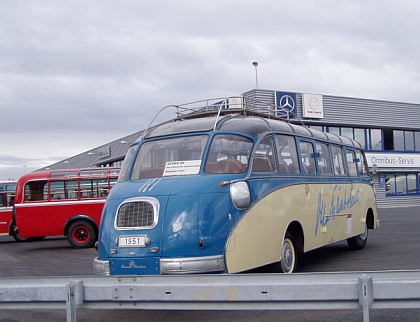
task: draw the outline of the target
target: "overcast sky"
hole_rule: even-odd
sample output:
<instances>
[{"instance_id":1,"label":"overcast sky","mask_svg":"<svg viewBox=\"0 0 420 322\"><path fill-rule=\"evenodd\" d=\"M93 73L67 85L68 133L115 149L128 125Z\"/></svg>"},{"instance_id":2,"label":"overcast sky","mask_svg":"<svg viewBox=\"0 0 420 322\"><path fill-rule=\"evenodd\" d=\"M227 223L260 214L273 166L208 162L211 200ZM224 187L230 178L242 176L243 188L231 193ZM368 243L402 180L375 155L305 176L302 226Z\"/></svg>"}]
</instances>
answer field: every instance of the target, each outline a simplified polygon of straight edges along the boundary
<instances>
[{"instance_id":1,"label":"overcast sky","mask_svg":"<svg viewBox=\"0 0 420 322\"><path fill-rule=\"evenodd\" d=\"M144 129L161 107L171 104L179 104L202 99L233 96L256 88L254 61L258 62L258 84L261 89L344 96L413 103L420 103L420 0L285 1L281 0L242 1L214 0L165 1L113 0L50 1L46 0L16 1L0 0L0 180L17 179L24 174Z\"/></svg>"}]
</instances>

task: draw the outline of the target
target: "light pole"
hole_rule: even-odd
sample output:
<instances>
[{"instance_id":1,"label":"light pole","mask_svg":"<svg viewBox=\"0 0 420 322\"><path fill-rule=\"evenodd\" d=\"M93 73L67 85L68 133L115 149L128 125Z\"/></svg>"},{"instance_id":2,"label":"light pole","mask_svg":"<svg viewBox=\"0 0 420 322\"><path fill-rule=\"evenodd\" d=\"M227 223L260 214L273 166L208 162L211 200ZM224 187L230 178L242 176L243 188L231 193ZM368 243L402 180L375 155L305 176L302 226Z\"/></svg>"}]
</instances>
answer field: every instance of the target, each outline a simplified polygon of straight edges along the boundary
<instances>
[{"instance_id":1,"label":"light pole","mask_svg":"<svg viewBox=\"0 0 420 322\"><path fill-rule=\"evenodd\" d=\"M252 63L255 68L256 82L256 89L258 89L258 77L257 72L258 62L254 62Z\"/></svg>"}]
</instances>

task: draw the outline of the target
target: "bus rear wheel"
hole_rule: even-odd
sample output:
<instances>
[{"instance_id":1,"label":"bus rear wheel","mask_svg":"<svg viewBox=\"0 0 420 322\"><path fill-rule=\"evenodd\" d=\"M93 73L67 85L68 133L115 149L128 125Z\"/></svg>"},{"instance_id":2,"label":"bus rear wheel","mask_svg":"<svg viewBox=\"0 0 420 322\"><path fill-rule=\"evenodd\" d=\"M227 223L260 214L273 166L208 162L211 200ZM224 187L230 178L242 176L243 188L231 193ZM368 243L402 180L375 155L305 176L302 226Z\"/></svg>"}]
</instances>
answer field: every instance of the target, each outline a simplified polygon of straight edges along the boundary
<instances>
[{"instance_id":1,"label":"bus rear wheel","mask_svg":"<svg viewBox=\"0 0 420 322\"><path fill-rule=\"evenodd\" d=\"M285 237L282 245L281 254L281 258L280 263L282 272L287 274L295 272L297 268L297 253L293 236L288 230Z\"/></svg>"},{"instance_id":2,"label":"bus rear wheel","mask_svg":"<svg viewBox=\"0 0 420 322\"><path fill-rule=\"evenodd\" d=\"M365 231L361 234L347 239L347 241L348 245L351 250L360 250L364 248L367 242L368 234L368 229L366 225L365 226Z\"/></svg>"},{"instance_id":3,"label":"bus rear wheel","mask_svg":"<svg viewBox=\"0 0 420 322\"><path fill-rule=\"evenodd\" d=\"M83 220L78 220L72 223L71 223L68 229L67 233L67 237L70 244L75 248L88 248L93 246L96 240L97 236L96 231L94 227L90 222Z\"/></svg>"}]
</instances>

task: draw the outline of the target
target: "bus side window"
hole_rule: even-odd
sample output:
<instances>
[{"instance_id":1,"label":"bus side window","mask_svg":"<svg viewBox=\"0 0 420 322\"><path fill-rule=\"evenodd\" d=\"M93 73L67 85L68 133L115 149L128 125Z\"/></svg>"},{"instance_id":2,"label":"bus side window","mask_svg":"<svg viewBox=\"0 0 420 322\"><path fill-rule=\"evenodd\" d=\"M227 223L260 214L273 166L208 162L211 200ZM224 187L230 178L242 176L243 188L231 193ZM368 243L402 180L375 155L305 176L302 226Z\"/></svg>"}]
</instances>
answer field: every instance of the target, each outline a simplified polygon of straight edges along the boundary
<instances>
[{"instance_id":1,"label":"bus side window","mask_svg":"<svg viewBox=\"0 0 420 322\"><path fill-rule=\"evenodd\" d=\"M43 181L34 181L28 182L25 186L25 201L36 201L47 200L47 196L48 190L47 181L41 180Z\"/></svg>"},{"instance_id":2,"label":"bus side window","mask_svg":"<svg viewBox=\"0 0 420 322\"><path fill-rule=\"evenodd\" d=\"M331 148L333 161L334 169L334 174L337 175L345 175L346 173L345 167L344 166L344 162L342 148L338 146L334 145L332 145Z\"/></svg>"},{"instance_id":3,"label":"bus side window","mask_svg":"<svg viewBox=\"0 0 420 322\"><path fill-rule=\"evenodd\" d=\"M107 179L91 179L89 180L81 180L80 182L80 186L81 198L102 198L106 197L106 193L108 189L108 184Z\"/></svg>"},{"instance_id":4,"label":"bus side window","mask_svg":"<svg viewBox=\"0 0 420 322\"><path fill-rule=\"evenodd\" d=\"M272 136L268 136L261 141L258 146L255 152L253 157L252 170L254 172L277 172L277 168L276 163L274 160L273 150L274 150L273 140Z\"/></svg>"},{"instance_id":5,"label":"bus side window","mask_svg":"<svg viewBox=\"0 0 420 322\"><path fill-rule=\"evenodd\" d=\"M9 198L8 204L9 206L13 206L14 204L15 199L15 195L10 195L10 200Z\"/></svg>"},{"instance_id":6,"label":"bus side window","mask_svg":"<svg viewBox=\"0 0 420 322\"><path fill-rule=\"evenodd\" d=\"M300 141L299 144L301 160L305 175L306 174L316 174L315 160L314 155L313 145L310 142Z\"/></svg>"},{"instance_id":7,"label":"bus side window","mask_svg":"<svg viewBox=\"0 0 420 322\"><path fill-rule=\"evenodd\" d=\"M300 171L295 140L294 137L286 135L276 135L276 139L278 155L279 164L280 172L284 174L295 174L300 173Z\"/></svg>"},{"instance_id":8,"label":"bus side window","mask_svg":"<svg viewBox=\"0 0 420 322\"><path fill-rule=\"evenodd\" d=\"M368 169L364 156L360 150L356 150L356 160L358 172L359 175L367 175L369 174Z\"/></svg>"},{"instance_id":9,"label":"bus side window","mask_svg":"<svg viewBox=\"0 0 420 322\"><path fill-rule=\"evenodd\" d=\"M330 151L328 145L324 143L317 142L316 145L316 154L318 163L319 171L320 169L320 174L325 175L332 175L332 168Z\"/></svg>"},{"instance_id":10,"label":"bus side window","mask_svg":"<svg viewBox=\"0 0 420 322\"><path fill-rule=\"evenodd\" d=\"M355 157L354 151L348 150L346 148L346 158L349 172L350 176L357 176L356 158Z\"/></svg>"},{"instance_id":11,"label":"bus side window","mask_svg":"<svg viewBox=\"0 0 420 322\"><path fill-rule=\"evenodd\" d=\"M252 142L247 138L238 135L228 134L218 134L213 139L205 165L204 171L206 174L227 173L244 173L248 166L248 161L251 149L252 149Z\"/></svg>"},{"instance_id":12,"label":"bus side window","mask_svg":"<svg viewBox=\"0 0 420 322\"><path fill-rule=\"evenodd\" d=\"M73 199L77 199L78 188L76 180L60 180L58 181L51 181L50 184L50 199L52 200Z\"/></svg>"}]
</instances>

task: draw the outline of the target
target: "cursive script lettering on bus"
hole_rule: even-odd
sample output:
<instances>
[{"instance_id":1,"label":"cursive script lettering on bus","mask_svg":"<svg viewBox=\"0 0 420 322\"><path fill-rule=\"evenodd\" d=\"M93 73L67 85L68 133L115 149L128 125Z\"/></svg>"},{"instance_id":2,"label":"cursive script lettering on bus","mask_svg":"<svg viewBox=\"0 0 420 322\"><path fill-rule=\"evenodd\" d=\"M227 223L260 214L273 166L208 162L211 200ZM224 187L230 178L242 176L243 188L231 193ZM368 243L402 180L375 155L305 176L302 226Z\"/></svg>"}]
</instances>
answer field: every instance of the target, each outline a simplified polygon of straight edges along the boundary
<instances>
[{"instance_id":1,"label":"cursive script lettering on bus","mask_svg":"<svg viewBox=\"0 0 420 322\"><path fill-rule=\"evenodd\" d=\"M342 186L336 185L333 190L329 212L327 209L326 202L323 198L323 195L319 191L318 198L318 203L316 220L315 231L315 236L316 236L320 227L325 227L330 220L335 218L335 214L336 216L345 210L351 208L358 203L360 191L358 189L352 193L352 189L348 190L341 190Z\"/></svg>"}]
</instances>

